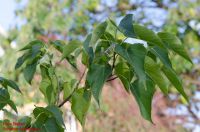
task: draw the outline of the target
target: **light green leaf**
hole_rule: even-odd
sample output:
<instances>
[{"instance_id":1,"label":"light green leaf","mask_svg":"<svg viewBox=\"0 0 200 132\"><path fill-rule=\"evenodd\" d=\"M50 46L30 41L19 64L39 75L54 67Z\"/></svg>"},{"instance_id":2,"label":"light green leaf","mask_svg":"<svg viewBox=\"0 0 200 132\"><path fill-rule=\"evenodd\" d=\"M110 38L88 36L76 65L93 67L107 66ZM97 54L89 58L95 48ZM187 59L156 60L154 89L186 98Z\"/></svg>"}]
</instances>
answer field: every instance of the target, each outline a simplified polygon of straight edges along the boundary
<instances>
[{"instance_id":1,"label":"light green leaf","mask_svg":"<svg viewBox=\"0 0 200 132\"><path fill-rule=\"evenodd\" d=\"M81 88L81 89L76 90L72 97L72 105L71 107L72 111L76 117L80 122L82 126L84 126L86 115L90 105L91 97L91 92L85 88Z\"/></svg>"},{"instance_id":2,"label":"light green leaf","mask_svg":"<svg viewBox=\"0 0 200 132\"><path fill-rule=\"evenodd\" d=\"M101 94L102 88L108 77L111 75L112 71L111 67L109 65L105 65L95 64L93 63L90 67L88 72L87 75L86 80L91 88L92 93L95 99L98 103L99 105L99 98Z\"/></svg>"},{"instance_id":3,"label":"light green leaf","mask_svg":"<svg viewBox=\"0 0 200 132\"><path fill-rule=\"evenodd\" d=\"M62 59L67 58L65 57L70 57L68 56L78 48L81 46L81 42L79 41L74 40L72 41L71 41L66 45L63 47L63 52Z\"/></svg>"},{"instance_id":4,"label":"light green leaf","mask_svg":"<svg viewBox=\"0 0 200 132\"><path fill-rule=\"evenodd\" d=\"M151 115L151 111L152 105L151 107L152 101L152 99L155 92L155 86L152 80L148 79L146 81L146 89L142 84L141 86L138 80L137 80L133 83L132 83L130 88L132 93L134 96L139 106L141 115L147 120L151 121L152 123Z\"/></svg>"},{"instance_id":5,"label":"light green leaf","mask_svg":"<svg viewBox=\"0 0 200 132\"><path fill-rule=\"evenodd\" d=\"M133 15L131 14L127 14L120 22L119 27L120 31L127 37L131 37L131 38L135 37L135 35L133 25Z\"/></svg>"},{"instance_id":6,"label":"light green leaf","mask_svg":"<svg viewBox=\"0 0 200 132\"><path fill-rule=\"evenodd\" d=\"M165 32L161 32L159 33L158 34L158 35L161 39L166 45L166 46L172 50L176 53L183 57L184 58L192 63L192 61L189 56L185 49L184 48L184 47L179 39L173 34Z\"/></svg>"},{"instance_id":7,"label":"light green leaf","mask_svg":"<svg viewBox=\"0 0 200 132\"><path fill-rule=\"evenodd\" d=\"M168 92L167 84L163 75L162 74L160 66L154 62L155 61L150 58L151 57L146 57L145 60L145 70L146 72L149 76L155 83L156 84L158 85L161 90L164 94L167 94Z\"/></svg>"},{"instance_id":8,"label":"light green leaf","mask_svg":"<svg viewBox=\"0 0 200 132\"><path fill-rule=\"evenodd\" d=\"M138 37L143 40L150 44L160 46L158 47L163 47L163 44L159 37L151 30L148 29L144 26L136 24L133 25L134 29L135 32Z\"/></svg>"},{"instance_id":9,"label":"light green leaf","mask_svg":"<svg viewBox=\"0 0 200 132\"><path fill-rule=\"evenodd\" d=\"M162 70L168 79L174 86L177 90L179 93L180 91L180 93L188 102L188 98L185 92L184 91L182 84L180 80L173 69L168 68L164 66L163 65Z\"/></svg>"},{"instance_id":10,"label":"light green leaf","mask_svg":"<svg viewBox=\"0 0 200 132\"><path fill-rule=\"evenodd\" d=\"M121 56L131 65L135 72L138 76L139 77L139 81L144 85L145 85L146 75L144 68L144 62L146 54L146 50L144 46L141 44L128 45L124 43L121 45L116 45L115 50L115 52Z\"/></svg>"},{"instance_id":11,"label":"light green leaf","mask_svg":"<svg viewBox=\"0 0 200 132\"><path fill-rule=\"evenodd\" d=\"M102 23L101 23L95 27L95 29L93 31L92 36L90 42L90 44L88 45L93 46L94 46L99 38L103 35L107 27L107 22L106 21Z\"/></svg>"}]
</instances>

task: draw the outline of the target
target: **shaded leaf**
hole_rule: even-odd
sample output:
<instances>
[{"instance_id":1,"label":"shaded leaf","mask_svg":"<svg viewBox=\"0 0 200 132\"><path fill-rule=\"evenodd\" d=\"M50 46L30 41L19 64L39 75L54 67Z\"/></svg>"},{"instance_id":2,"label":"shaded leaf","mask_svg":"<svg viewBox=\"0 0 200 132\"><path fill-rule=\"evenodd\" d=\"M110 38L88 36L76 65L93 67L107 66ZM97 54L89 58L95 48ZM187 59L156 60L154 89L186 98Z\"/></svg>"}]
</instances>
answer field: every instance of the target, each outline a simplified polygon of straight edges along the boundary
<instances>
[{"instance_id":1,"label":"shaded leaf","mask_svg":"<svg viewBox=\"0 0 200 132\"><path fill-rule=\"evenodd\" d=\"M37 64L37 62L32 63L34 64L30 64L26 65L25 69L23 71L24 77L26 81L30 84L31 84L31 82L35 73Z\"/></svg>"},{"instance_id":2,"label":"shaded leaf","mask_svg":"<svg viewBox=\"0 0 200 132\"><path fill-rule=\"evenodd\" d=\"M87 75L86 80L91 88L92 93L95 99L98 103L99 105L99 99L102 89L103 86L109 76L110 74L111 76L112 71L111 67L109 65L105 65L95 64L93 63L90 67L88 72Z\"/></svg>"}]
</instances>

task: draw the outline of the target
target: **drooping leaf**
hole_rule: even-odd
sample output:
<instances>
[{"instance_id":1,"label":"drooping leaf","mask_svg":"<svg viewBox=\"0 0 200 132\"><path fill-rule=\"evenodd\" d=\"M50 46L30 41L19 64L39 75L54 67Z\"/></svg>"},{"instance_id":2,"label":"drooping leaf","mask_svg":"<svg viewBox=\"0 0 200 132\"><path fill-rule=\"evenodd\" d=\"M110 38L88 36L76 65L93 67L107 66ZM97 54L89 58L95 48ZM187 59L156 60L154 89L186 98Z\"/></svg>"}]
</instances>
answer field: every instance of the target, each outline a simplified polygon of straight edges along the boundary
<instances>
[{"instance_id":1,"label":"drooping leaf","mask_svg":"<svg viewBox=\"0 0 200 132\"><path fill-rule=\"evenodd\" d=\"M127 14L120 22L119 27L120 31L127 37L131 37L131 38L135 37L135 35L133 25L133 15L131 14Z\"/></svg>"},{"instance_id":2,"label":"drooping leaf","mask_svg":"<svg viewBox=\"0 0 200 132\"><path fill-rule=\"evenodd\" d=\"M183 57L184 58L192 63L192 61L189 56L185 49L184 48L184 47L179 39L174 35L170 33L165 32L162 32L158 33L158 35L161 39L166 45L166 46L172 50L176 53Z\"/></svg>"},{"instance_id":3,"label":"drooping leaf","mask_svg":"<svg viewBox=\"0 0 200 132\"><path fill-rule=\"evenodd\" d=\"M52 44L58 51L63 52L63 47L66 45L64 41L60 40L54 40L56 41L51 41L50 44Z\"/></svg>"},{"instance_id":4,"label":"drooping leaf","mask_svg":"<svg viewBox=\"0 0 200 132\"><path fill-rule=\"evenodd\" d=\"M72 97L72 105L71 107L72 111L76 117L80 122L82 126L84 126L86 115L90 105L91 97L91 92L85 88L81 88L81 89L76 90Z\"/></svg>"},{"instance_id":5,"label":"drooping leaf","mask_svg":"<svg viewBox=\"0 0 200 132\"><path fill-rule=\"evenodd\" d=\"M152 101L152 99L155 92L155 86L152 80L148 79L146 81L146 89L142 84L141 86L138 80L137 80L133 83L132 83L130 88L132 93L134 96L139 106L141 115L147 120L151 121L152 122L151 114L151 110L152 106L151 107Z\"/></svg>"},{"instance_id":6,"label":"drooping leaf","mask_svg":"<svg viewBox=\"0 0 200 132\"><path fill-rule=\"evenodd\" d=\"M169 68L172 68L172 65L168 55L168 52L164 49L161 48L157 46L155 46L149 50L154 54L154 55L158 57L165 66Z\"/></svg>"},{"instance_id":7,"label":"drooping leaf","mask_svg":"<svg viewBox=\"0 0 200 132\"><path fill-rule=\"evenodd\" d=\"M25 69L23 71L24 77L26 81L30 84L31 84L31 82L35 73L37 65L37 62L34 62L36 63L26 65Z\"/></svg>"},{"instance_id":8,"label":"drooping leaf","mask_svg":"<svg viewBox=\"0 0 200 132\"><path fill-rule=\"evenodd\" d=\"M21 92L18 86L14 81L6 79L6 84L10 87L17 91L18 92L20 92L21 94Z\"/></svg>"},{"instance_id":9,"label":"drooping leaf","mask_svg":"<svg viewBox=\"0 0 200 132\"><path fill-rule=\"evenodd\" d=\"M86 80L91 88L92 93L95 99L98 103L99 105L99 98L101 94L102 88L105 82L111 73L112 71L110 66L108 65L92 64L89 69L88 73L87 74Z\"/></svg>"},{"instance_id":10,"label":"drooping leaf","mask_svg":"<svg viewBox=\"0 0 200 132\"><path fill-rule=\"evenodd\" d=\"M115 73L119 78L123 84L127 92L129 92L130 88L130 84L134 74L133 73L133 72L130 67L127 67L129 66L125 63L122 62L118 63L115 67Z\"/></svg>"},{"instance_id":11,"label":"drooping leaf","mask_svg":"<svg viewBox=\"0 0 200 132\"><path fill-rule=\"evenodd\" d=\"M115 52L124 58L132 67L136 73L139 78L139 81L144 85L145 85L146 75L144 68L144 62L146 54L146 50L144 46L141 44L128 45L124 43L123 45L116 45L115 50Z\"/></svg>"},{"instance_id":12,"label":"drooping leaf","mask_svg":"<svg viewBox=\"0 0 200 132\"><path fill-rule=\"evenodd\" d=\"M162 42L158 36L151 30L150 30L145 27L141 25L135 24L133 24L134 30L137 36L141 39L147 42L147 43L161 47L164 47Z\"/></svg>"},{"instance_id":13,"label":"drooping leaf","mask_svg":"<svg viewBox=\"0 0 200 132\"><path fill-rule=\"evenodd\" d=\"M162 70L168 79L174 86L177 90L179 93L180 91L180 93L188 102L188 98L185 92L184 91L182 84L180 80L173 69L168 68L164 66L163 65Z\"/></svg>"},{"instance_id":14,"label":"drooping leaf","mask_svg":"<svg viewBox=\"0 0 200 132\"><path fill-rule=\"evenodd\" d=\"M7 103L17 114L18 112L16 106L12 100L8 100Z\"/></svg>"},{"instance_id":15,"label":"drooping leaf","mask_svg":"<svg viewBox=\"0 0 200 132\"><path fill-rule=\"evenodd\" d=\"M63 52L62 59L67 58L65 57L69 57L69 55L73 52L79 47L81 46L81 42L79 41L73 40L75 41L70 41L68 44L63 47Z\"/></svg>"},{"instance_id":16,"label":"drooping leaf","mask_svg":"<svg viewBox=\"0 0 200 132\"><path fill-rule=\"evenodd\" d=\"M146 57L145 60L145 70L146 72L149 76L155 83L156 84L157 84L163 93L166 94L168 93L167 83L166 83L165 79L162 74L160 66L154 62L155 61L150 58L151 57Z\"/></svg>"},{"instance_id":17,"label":"drooping leaf","mask_svg":"<svg viewBox=\"0 0 200 132\"><path fill-rule=\"evenodd\" d=\"M93 46L94 46L99 38L103 35L105 31L107 26L107 22L106 21L102 23L101 22L98 26L97 24L96 28L93 30L90 42L90 44L88 45Z\"/></svg>"},{"instance_id":18,"label":"drooping leaf","mask_svg":"<svg viewBox=\"0 0 200 132\"><path fill-rule=\"evenodd\" d=\"M17 59L17 62L15 66L15 69L17 69L23 65L26 60L27 60L30 55L30 53L28 52L22 55L22 56Z\"/></svg>"}]
</instances>

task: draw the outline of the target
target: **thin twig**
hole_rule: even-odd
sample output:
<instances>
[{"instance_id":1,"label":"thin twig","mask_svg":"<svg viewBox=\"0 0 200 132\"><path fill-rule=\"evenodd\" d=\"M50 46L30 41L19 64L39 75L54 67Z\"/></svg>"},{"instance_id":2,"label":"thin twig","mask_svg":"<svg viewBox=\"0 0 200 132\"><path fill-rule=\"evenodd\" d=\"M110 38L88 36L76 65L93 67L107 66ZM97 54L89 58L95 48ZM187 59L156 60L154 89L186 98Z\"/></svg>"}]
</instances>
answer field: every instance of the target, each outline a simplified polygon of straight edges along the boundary
<instances>
[{"instance_id":1,"label":"thin twig","mask_svg":"<svg viewBox=\"0 0 200 132\"><path fill-rule=\"evenodd\" d=\"M72 93L62 102L58 105L58 107L62 107L65 103L69 101L72 96L80 84L82 79L83 79L84 75L86 71L86 67L85 69L81 76L74 89Z\"/></svg>"}]
</instances>

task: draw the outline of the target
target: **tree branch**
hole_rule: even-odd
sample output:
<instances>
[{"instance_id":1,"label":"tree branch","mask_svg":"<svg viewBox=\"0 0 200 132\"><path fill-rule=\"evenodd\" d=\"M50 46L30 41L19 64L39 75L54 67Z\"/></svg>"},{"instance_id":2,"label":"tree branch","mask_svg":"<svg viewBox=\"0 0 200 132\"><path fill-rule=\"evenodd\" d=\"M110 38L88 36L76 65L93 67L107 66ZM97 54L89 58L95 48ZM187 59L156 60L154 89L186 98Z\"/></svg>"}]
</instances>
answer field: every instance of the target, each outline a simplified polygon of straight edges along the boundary
<instances>
[{"instance_id":1,"label":"tree branch","mask_svg":"<svg viewBox=\"0 0 200 132\"><path fill-rule=\"evenodd\" d=\"M116 77L118 76L111 78L106 81L107 82L114 80L119 77Z\"/></svg>"},{"instance_id":2,"label":"tree branch","mask_svg":"<svg viewBox=\"0 0 200 132\"><path fill-rule=\"evenodd\" d=\"M65 103L69 101L72 96L80 84L82 79L83 79L84 75L86 71L86 67L84 70L84 71L81 76L74 89L72 93L62 102L58 105L58 107L62 107Z\"/></svg>"}]
</instances>

